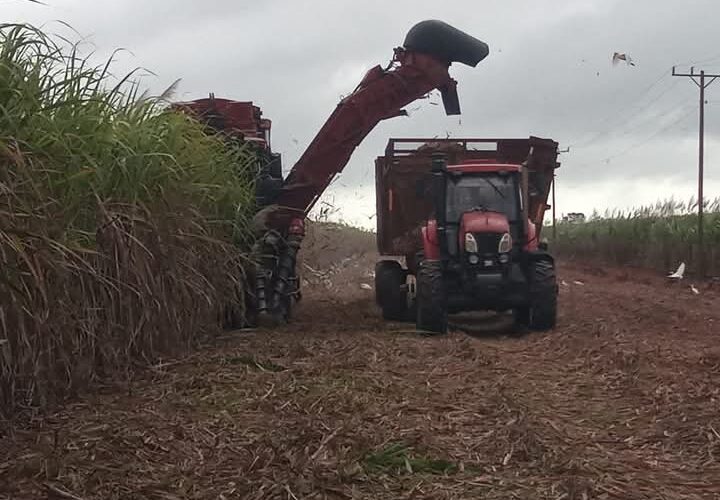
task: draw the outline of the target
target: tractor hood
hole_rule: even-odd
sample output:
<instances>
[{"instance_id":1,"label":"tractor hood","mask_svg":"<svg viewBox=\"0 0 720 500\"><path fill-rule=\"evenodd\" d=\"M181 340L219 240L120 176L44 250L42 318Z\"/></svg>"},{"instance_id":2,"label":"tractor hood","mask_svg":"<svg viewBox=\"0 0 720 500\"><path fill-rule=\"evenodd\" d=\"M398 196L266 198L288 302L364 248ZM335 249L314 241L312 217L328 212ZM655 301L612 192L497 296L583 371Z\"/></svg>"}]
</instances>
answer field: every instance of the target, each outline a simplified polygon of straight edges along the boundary
<instances>
[{"instance_id":1,"label":"tractor hood","mask_svg":"<svg viewBox=\"0 0 720 500\"><path fill-rule=\"evenodd\" d=\"M510 228L507 217L501 213L489 211L476 211L467 212L462 215L460 227L460 234L463 238L466 233L508 233Z\"/></svg>"}]
</instances>

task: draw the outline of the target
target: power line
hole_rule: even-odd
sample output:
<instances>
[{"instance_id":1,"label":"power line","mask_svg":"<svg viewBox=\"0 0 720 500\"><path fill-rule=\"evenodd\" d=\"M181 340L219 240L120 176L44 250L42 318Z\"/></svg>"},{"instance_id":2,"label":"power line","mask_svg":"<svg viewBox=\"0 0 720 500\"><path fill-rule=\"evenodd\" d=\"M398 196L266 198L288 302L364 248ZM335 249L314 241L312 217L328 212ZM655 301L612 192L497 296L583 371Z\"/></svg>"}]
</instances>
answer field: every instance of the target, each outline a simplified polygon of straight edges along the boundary
<instances>
[{"instance_id":1,"label":"power line","mask_svg":"<svg viewBox=\"0 0 720 500\"><path fill-rule=\"evenodd\" d=\"M623 133L617 136L618 139L625 137L638 130L642 127L649 121L653 121L660 120L674 113L675 112L687 107L689 104L687 97L677 101L671 106L665 110L650 116L647 119L640 122L634 126L625 130ZM706 101L706 105L713 105L720 104L720 101ZM681 117L681 119L686 117L690 112L688 112ZM659 133L666 131L666 129L662 129ZM674 122L670 125L674 125L678 122ZM658 134L653 134L653 138Z\"/></svg>"},{"instance_id":2,"label":"power line","mask_svg":"<svg viewBox=\"0 0 720 500\"><path fill-rule=\"evenodd\" d=\"M713 56L691 61L679 62L674 65L675 67L682 66L691 67L699 65L704 65L718 61L720 61L720 53Z\"/></svg>"},{"instance_id":3,"label":"power line","mask_svg":"<svg viewBox=\"0 0 720 500\"><path fill-rule=\"evenodd\" d=\"M659 130L655 133L643 140L636 143L616 154L606 158L603 161L607 162L614 159L624 155L646 144L663 133L671 129L692 113L693 109L689 109L689 110L667 126Z\"/></svg>"},{"instance_id":4,"label":"power line","mask_svg":"<svg viewBox=\"0 0 720 500\"><path fill-rule=\"evenodd\" d=\"M718 54L710 58L700 60L689 63L689 65L693 66L698 65L705 65L710 63L715 62L720 60L720 54Z\"/></svg>"},{"instance_id":5,"label":"power line","mask_svg":"<svg viewBox=\"0 0 720 500\"><path fill-rule=\"evenodd\" d=\"M675 102L670 108L650 116L645 120L628 129L618 137L622 138L626 136L642 127L647 121L653 120L658 120L663 118L673 113L678 110L683 108L687 106L688 102L688 98L684 98L680 100Z\"/></svg>"},{"instance_id":6,"label":"power line","mask_svg":"<svg viewBox=\"0 0 720 500\"><path fill-rule=\"evenodd\" d=\"M647 86L632 99L629 101L631 102L640 100L653 89L657 85L667 77L669 76L667 70L663 70L653 82ZM597 127L602 129L602 127L616 117L616 113L612 112L598 123ZM581 144L588 141L578 140L577 142L571 145ZM619 103L622 99L617 99L614 104ZM615 106L611 106L614 108Z\"/></svg>"},{"instance_id":7,"label":"power line","mask_svg":"<svg viewBox=\"0 0 720 500\"><path fill-rule=\"evenodd\" d=\"M585 147L597 141L598 139L607 135L618 128L623 126L629 122L648 108L657 102L663 97L679 83L676 81L662 92L656 96L644 106L639 107L635 112L630 115L618 125L614 125L613 127L601 131L591 138L583 142L574 145L574 147Z\"/></svg>"},{"instance_id":8,"label":"power line","mask_svg":"<svg viewBox=\"0 0 720 500\"><path fill-rule=\"evenodd\" d=\"M612 160L622 156L638 148L643 146L658 136L672 128L692 113L693 109L691 107L688 111L672 122L658 130L651 135L641 140L634 143L617 153L607 157L597 160L598 161L586 162L575 166L575 168L580 168L602 162L606 163Z\"/></svg>"}]
</instances>

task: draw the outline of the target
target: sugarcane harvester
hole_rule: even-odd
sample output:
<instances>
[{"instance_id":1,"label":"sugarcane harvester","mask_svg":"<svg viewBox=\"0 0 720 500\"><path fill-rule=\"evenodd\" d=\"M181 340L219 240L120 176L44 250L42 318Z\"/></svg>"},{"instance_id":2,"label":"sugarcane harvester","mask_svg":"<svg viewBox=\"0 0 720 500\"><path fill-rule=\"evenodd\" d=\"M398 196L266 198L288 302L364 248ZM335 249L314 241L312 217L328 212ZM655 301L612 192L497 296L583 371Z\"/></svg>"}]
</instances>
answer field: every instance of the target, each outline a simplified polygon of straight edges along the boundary
<instances>
[{"instance_id":1,"label":"sugarcane harvester","mask_svg":"<svg viewBox=\"0 0 720 500\"><path fill-rule=\"evenodd\" d=\"M440 91L447 115L461 114L456 81L450 77L448 70L452 63L459 63L474 67L489 54L488 46L483 42L441 21L429 20L417 24L407 33L403 46L395 49L391 62L385 67L377 66L369 70L352 93L342 99L284 180L277 156L261 170L256 186L259 209L254 221L257 238L254 248L257 265L255 276L255 308L259 315L271 318L275 323L289 320L294 303L299 299L299 282L296 272L296 261L305 232L305 219L335 176L342 172L356 148L380 121L407 114L403 108L436 89ZM202 111L203 106L213 106L206 103L195 106L194 112ZM223 115L214 107L215 115Z\"/></svg>"}]
</instances>

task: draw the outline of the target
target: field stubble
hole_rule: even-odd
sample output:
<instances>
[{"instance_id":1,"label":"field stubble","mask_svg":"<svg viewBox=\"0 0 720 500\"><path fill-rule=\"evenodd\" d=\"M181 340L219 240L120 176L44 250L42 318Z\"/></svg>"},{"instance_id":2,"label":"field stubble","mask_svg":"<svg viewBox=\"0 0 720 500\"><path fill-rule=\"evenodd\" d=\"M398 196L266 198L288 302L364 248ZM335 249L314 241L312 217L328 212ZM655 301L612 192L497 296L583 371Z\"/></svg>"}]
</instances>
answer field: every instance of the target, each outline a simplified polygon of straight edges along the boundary
<instances>
[{"instance_id":1,"label":"field stubble","mask_svg":"<svg viewBox=\"0 0 720 500\"><path fill-rule=\"evenodd\" d=\"M12 498L32 498L53 490L86 498L538 498L708 499L720 496L720 421L718 415L720 349L716 341L720 296L710 287L695 296L685 284L671 285L653 274L639 270L619 271L572 265L561 267L561 317L556 332L518 336L489 331L473 337L456 331L443 338L420 338L409 325L382 323L364 282L371 282L372 247L343 249L343 239L319 237L349 259L334 267L305 261L315 271L328 271L322 281L306 276L308 288L294 323L278 330L238 332L226 335L190 357L158 364L137 378L130 388L84 397L56 413L14 429L5 435L0 462L0 493Z\"/></svg>"}]
</instances>

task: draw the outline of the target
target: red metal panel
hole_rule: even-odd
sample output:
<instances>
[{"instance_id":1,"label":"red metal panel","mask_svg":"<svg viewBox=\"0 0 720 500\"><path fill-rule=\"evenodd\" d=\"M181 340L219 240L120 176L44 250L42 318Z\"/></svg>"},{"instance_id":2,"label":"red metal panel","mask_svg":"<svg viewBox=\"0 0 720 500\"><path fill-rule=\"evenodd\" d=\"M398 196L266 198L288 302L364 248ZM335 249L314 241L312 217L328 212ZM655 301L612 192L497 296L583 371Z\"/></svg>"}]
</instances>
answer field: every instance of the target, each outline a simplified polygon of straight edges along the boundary
<instances>
[{"instance_id":1,"label":"red metal panel","mask_svg":"<svg viewBox=\"0 0 720 500\"><path fill-rule=\"evenodd\" d=\"M261 109L250 102L236 101L212 97L173 104L172 109L185 112L210 125L220 127L223 132L244 138L249 141L259 143L268 148L269 132L271 128L271 121L262 117Z\"/></svg>"}]
</instances>

